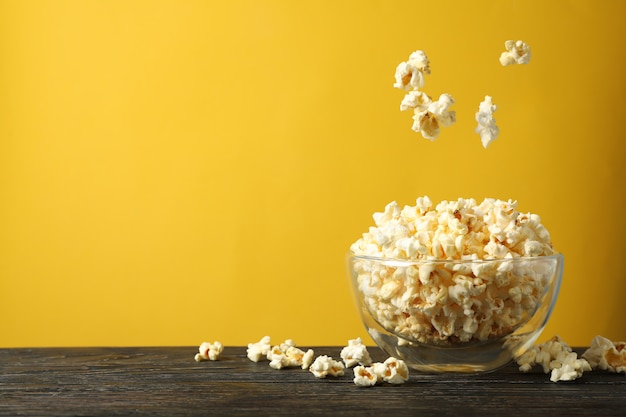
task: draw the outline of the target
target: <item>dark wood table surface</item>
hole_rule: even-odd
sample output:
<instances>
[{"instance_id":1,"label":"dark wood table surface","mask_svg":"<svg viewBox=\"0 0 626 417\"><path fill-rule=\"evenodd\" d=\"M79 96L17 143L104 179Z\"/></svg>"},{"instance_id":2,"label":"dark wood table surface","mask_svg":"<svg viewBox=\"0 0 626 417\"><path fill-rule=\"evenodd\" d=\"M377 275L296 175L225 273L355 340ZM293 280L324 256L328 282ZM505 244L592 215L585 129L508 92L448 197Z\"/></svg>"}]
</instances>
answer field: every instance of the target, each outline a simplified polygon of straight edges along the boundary
<instances>
[{"instance_id":1,"label":"dark wood table surface","mask_svg":"<svg viewBox=\"0 0 626 417\"><path fill-rule=\"evenodd\" d=\"M173 416L206 415L226 416L235 415L273 416L316 415L349 416L473 416L626 416L626 375L600 371L587 372L577 381L553 383L539 370L527 374L519 372L514 364L493 373L467 375L451 374L423 374L413 371L408 382L401 385L382 384L367 388L354 385L352 370L347 370L344 377L319 379L309 372L298 368L274 370L265 362L254 363L247 359L245 347L226 347L219 361L196 362L193 358L198 347L0 348L0 416L111 416L126 415ZM340 347L313 347L316 356L323 354L339 359ZM370 347L373 360L382 361L387 357L378 348Z\"/></svg>"}]
</instances>

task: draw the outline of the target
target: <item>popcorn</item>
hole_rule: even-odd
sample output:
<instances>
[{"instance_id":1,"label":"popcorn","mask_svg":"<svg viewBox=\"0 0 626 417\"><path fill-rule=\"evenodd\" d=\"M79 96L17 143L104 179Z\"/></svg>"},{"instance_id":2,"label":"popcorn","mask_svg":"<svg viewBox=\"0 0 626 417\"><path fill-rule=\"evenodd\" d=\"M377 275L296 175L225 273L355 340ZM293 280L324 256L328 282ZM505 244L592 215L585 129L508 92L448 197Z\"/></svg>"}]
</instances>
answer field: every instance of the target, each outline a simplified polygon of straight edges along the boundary
<instances>
[{"instance_id":1,"label":"popcorn","mask_svg":"<svg viewBox=\"0 0 626 417\"><path fill-rule=\"evenodd\" d=\"M437 101L433 101L429 95L420 90L425 84L425 75L430 74L430 63L424 51L418 50L411 54L408 61L400 63L396 68L394 87L407 92L400 105L400 110L405 111L410 109L414 110L412 130L421 134L426 139L433 141L439 136L441 127L447 127L456 122L456 111L450 111L450 107L454 104L454 100L450 94L442 94ZM475 116L478 125L474 131L480 135L484 149L497 138L499 131L492 114L498 109L493 103L490 96L485 96L485 100L479 105L479 109ZM506 50L499 58L501 65L506 66L514 64L528 64L531 56L530 48L526 43L520 40L508 40L504 43Z\"/></svg>"},{"instance_id":2,"label":"popcorn","mask_svg":"<svg viewBox=\"0 0 626 417\"><path fill-rule=\"evenodd\" d=\"M321 355L316 358L309 368L310 372L314 374L318 378L324 378L328 375L336 377L343 376L344 374L344 366L342 362L334 360L333 358L326 355Z\"/></svg>"},{"instance_id":3,"label":"popcorn","mask_svg":"<svg viewBox=\"0 0 626 417\"><path fill-rule=\"evenodd\" d=\"M409 371L407 366L405 362L399 359L393 358L395 357L391 357L383 362L383 367L373 367L376 371L379 378L382 377L382 380L388 383L393 384L401 384L407 381L409 376Z\"/></svg>"},{"instance_id":4,"label":"popcorn","mask_svg":"<svg viewBox=\"0 0 626 417\"><path fill-rule=\"evenodd\" d=\"M367 367L360 365L354 367L353 371L354 373L354 378L353 380L356 385L366 387L374 386L378 382L378 378L376 373L374 372L372 367Z\"/></svg>"},{"instance_id":5,"label":"popcorn","mask_svg":"<svg viewBox=\"0 0 626 417\"><path fill-rule=\"evenodd\" d=\"M285 351L276 352L273 348L272 352L274 353L270 360L270 367L277 369L288 367L300 367L303 369L307 369L311 365L314 353L313 349L309 349L305 352L295 346L291 346Z\"/></svg>"},{"instance_id":6,"label":"popcorn","mask_svg":"<svg viewBox=\"0 0 626 417\"><path fill-rule=\"evenodd\" d=\"M561 352L550 365L552 370L550 380L553 382L574 380L581 377L584 371L590 371L591 368L585 359L578 359L576 352L568 352L570 353Z\"/></svg>"},{"instance_id":7,"label":"popcorn","mask_svg":"<svg viewBox=\"0 0 626 417\"><path fill-rule=\"evenodd\" d=\"M372 386L379 382L383 381L392 384L401 384L407 381L409 377L409 371L405 362L394 357L390 357L382 363L379 362L375 363L368 367L360 365L354 367L354 384L361 386Z\"/></svg>"},{"instance_id":8,"label":"popcorn","mask_svg":"<svg viewBox=\"0 0 626 417\"><path fill-rule=\"evenodd\" d=\"M255 362L259 362L261 359L266 358L271 348L270 340L271 340L269 336L264 336L259 342L255 343L249 343L247 350L247 356L251 361Z\"/></svg>"},{"instance_id":9,"label":"popcorn","mask_svg":"<svg viewBox=\"0 0 626 417\"><path fill-rule=\"evenodd\" d=\"M361 338L356 338L358 339L349 340L348 345L341 350L340 355L345 365L345 367L349 368L354 366L358 364L365 365L370 365L372 361L366 346L362 344Z\"/></svg>"},{"instance_id":10,"label":"popcorn","mask_svg":"<svg viewBox=\"0 0 626 417\"><path fill-rule=\"evenodd\" d=\"M449 110L455 100L448 94L442 94L436 102L428 95L420 90L424 85L424 75L430 74L429 60L423 51L418 50L411 54L408 61L400 63L396 69L394 87L408 92L403 99L400 106L401 111L414 109L412 130L421 133L423 137L432 141L439 137L440 127L448 127L456 121L456 112Z\"/></svg>"},{"instance_id":11,"label":"popcorn","mask_svg":"<svg viewBox=\"0 0 626 417\"><path fill-rule=\"evenodd\" d=\"M204 361L209 360L214 361L218 360L223 350L223 345L218 341L213 342L215 343L204 342L200 345L199 349L199 353L194 356L195 361Z\"/></svg>"},{"instance_id":12,"label":"popcorn","mask_svg":"<svg viewBox=\"0 0 626 417\"><path fill-rule=\"evenodd\" d=\"M411 109L417 109L421 111L425 111L432 102L432 98L423 92L414 90L406 94L402 101L400 106L400 110L403 111Z\"/></svg>"},{"instance_id":13,"label":"popcorn","mask_svg":"<svg viewBox=\"0 0 626 417\"><path fill-rule=\"evenodd\" d=\"M492 103L492 98L486 95L484 101L480 103L478 112L476 113L475 118L478 123L478 125L475 130L480 136L483 147L486 148L490 143L496 139L499 133L499 129L496 125L492 114L497 110L497 106Z\"/></svg>"},{"instance_id":14,"label":"popcorn","mask_svg":"<svg viewBox=\"0 0 626 417\"><path fill-rule=\"evenodd\" d=\"M443 201L435 206L427 196L416 199L416 205L402 208L395 202L388 203L383 212L373 214L375 225L350 247L353 254L394 260L388 264L361 259L356 261L354 268L358 290L362 293L364 306L381 326L408 340L424 343L445 345L496 338L523 324L535 310L558 266L551 257L545 262L527 262L518 258L554 255L549 234L536 214L517 212L517 202L486 199L479 204L473 199L459 199L455 201ZM419 265L399 263L395 260L425 261ZM452 262L459 260L474 260L471 265ZM490 263L477 262L481 260L498 260Z\"/></svg>"},{"instance_id":15,"label":"popcorn","mask_svg":"<svg viewBox=\"0 0 626 417\"><path fill-rule=\"evenodd\" d=\"M286 339L284 342L279 345L280 350L284 352L285 352L291 347L295 347L296 345L296 343L291 339Z\"/></svg>"},{"instance_id":16,"label":"popcorn","mask_svg":"<svg viewBox=\"0 0 626 417\"><path fill-rule=\"evenodd\" d=\"M304 370L308 369L312 364L314 355L314 351L312 349L308 349L299 359L300 365L301 363L301 368ZM300 355L300 353L297 354Z\"/></svg>"},{"instance_id":17,"label":"popcorn","mask_svg":"<svg viewBox=\"0 0 626 417\"><path fill-rule=\"evenodd\" d=\"M314 353L314 351L310 349L306 352L298 348L293 340L289 339L279 345L273 346L267 353L266 357L270 361L269 366L274 369L280 369L290 367L300 367L303 369L307 369L311 364Z\"/></svg>"},{"instance_id":18,"label":"popcorn","mask_svg":"<svg viewBox=\"0 0 626 417\"><path fill-rule=\"evenodd\" d=\"M267 359L270 361L269 366L274 369L281 369L288 366L288 360L286 355L284 351L278 346L273 346L267 355Z\"/></svg>"},{"instance_id":19,"label":"popcorn","mask_svg":"<svg viewBox=\"0 0 626 417\"><path fill-rule=\"evenodd\" d=\"M504 46L505 44L506 51L502 53L499 59L502 66L506 66L514 64L528 64L531 58L531 54L530 47L524 42L520 40L515 41L511 40L506 40Z\"/></svg>"},{"instance_id":20,"label":"popcorn","mask_svg":"<svg viewBox=\"0 0 626 417\"><path fill-rule=\"evenodd\" d=\"M615 343L605 337L597 336L591 341L590 347L582 354L582 358L586 359L589 363L592 369L596 369L607 370L611 372L623 373L626 374L626 342L619 342Z\"/></svg>"},{"instance_id":21,"label":"popcorn","mask_svg":"<svg viewBox=\"0 0 626 417\"><path fill-rule=\"evenodd\" d=\"M416 90L423 87L424 83L424 75L430 74L429 61L426 55L423 51L418 50L410 54L408 62L402 62L397 66L395 76L396 81L393 87L406 90Z\"/></svg>"},{"instance_id":22,"label":"popcorn","mask_svg":"<svg viewBox=\"0 0 626 417\"><path fill-rule=\"evenodd\" d=\"M387 258L417 260L466 260L474 256L478 259L502 259L512 257L553 255L555 253L551 246L549 233L542 224L539 216L529 213L524 214L517 211L517 202L492 199L486 199L479 204L473 199L460 199L456 201L443 201L433 208L430 199L426 196L417 199L415 207L407 206L402 208L394 201L388 204L384 211L373 215L375 225L356 242L352 244L351 251L358 255L368 255ZM425 263L424 268L432 268L419 271L421 283L426 284L430 279L435 265ZM481 271L472 271L477 274Z\"/></svg>"},{"instance_id":23,"label":"popcorn","mask_svg":"<svg viewBox=\"0 0 626 417\"><path fill-rule=\"evenodd\" d=\"M454 99L448 94L442 94L438 100L429 103L425 109L420 106L416 107L413 118L414 122L412 130L416 132L421 133L423 137L431 141L436 139L439 135L440 131L440 127L446 127L452 125L456 120L456 112L449 110L450 106L454 103Z\"/></svg>"},{"instance_id":24,"label":"popcorn","mask_svg":"<svg viewBox=\"0 0 626 417\"><path fill-rule=\"evenodd\" d=\"M557 336L555 336L547 342L529 349L517 359L520 371L524 372L528 372L532 369L533 365L538 364L542 366L544 373L551 373L550 380L554 382L563 381L570 381L579 378L586 371L590 371L591 367L588 361L583 358L579 359L576 353L564 342Z\"/></svg>"}]
</instances>

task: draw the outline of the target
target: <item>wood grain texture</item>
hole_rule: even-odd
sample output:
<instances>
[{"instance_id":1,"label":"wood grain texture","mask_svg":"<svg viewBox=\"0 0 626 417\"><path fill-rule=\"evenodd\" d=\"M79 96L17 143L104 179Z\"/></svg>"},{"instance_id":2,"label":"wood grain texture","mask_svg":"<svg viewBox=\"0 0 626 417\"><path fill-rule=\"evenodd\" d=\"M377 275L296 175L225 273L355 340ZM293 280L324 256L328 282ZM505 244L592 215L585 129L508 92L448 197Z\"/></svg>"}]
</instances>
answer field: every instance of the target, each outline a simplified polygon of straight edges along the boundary
<instances>
[{"instance_id":1,"label":"wood grain texture","mask_svg":"<svg viewBox=\"0 0 626 417\"><path fill-rule=\"evenodd\" d=\"M266 415L279 416L310 415L356 416L405 415L434 416L525 416L534 415L557 416L626 416L626 375L597 371L589 372L577 381L554 383L540 371L524 374L513 365L492 373L473 375L446 374L442 375L412 373L409 381L402 385L381 384L370 388L357 387L352 381L352 370L347 370L344 377L320 379L299 368L278 370L271 369L266 362L253 363L247 359L244 347L226 347L219 361L195 362L193 357L198 347L112 347L108 348L64 348L0 349L0 416L119 416L123 415L154 416L182 416L205 415L228 416ZM316 356L324 354L339 358L340 347L314 347ZM369 348L374 360L381 361L387 358L378 348Z\"/></svg>"}]
</instances>

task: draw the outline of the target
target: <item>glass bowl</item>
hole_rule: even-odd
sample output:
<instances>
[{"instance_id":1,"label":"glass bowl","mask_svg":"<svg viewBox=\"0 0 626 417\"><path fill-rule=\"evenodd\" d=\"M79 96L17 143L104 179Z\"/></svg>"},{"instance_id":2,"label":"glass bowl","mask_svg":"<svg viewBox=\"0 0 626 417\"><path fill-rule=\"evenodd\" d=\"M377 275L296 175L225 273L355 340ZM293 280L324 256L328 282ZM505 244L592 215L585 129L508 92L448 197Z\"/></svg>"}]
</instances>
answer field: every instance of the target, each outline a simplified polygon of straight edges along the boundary
<instances>
[{"instance_id":1,"label":"glass bowl","mask_svg":"<svg viewBox=\"0 0 626 417\"><path fill-rule=\"evenodd\" d=\"M347 256L347 267L358 310L366 329L378 346L391 356L404 360L410 368L425 372L489 372L504 366L524 353L536 340L546 325L557 299L563 272L564 258L560 255L483 260L402 260L356 255L350 252Z\"/></svg>"}]
</instances>

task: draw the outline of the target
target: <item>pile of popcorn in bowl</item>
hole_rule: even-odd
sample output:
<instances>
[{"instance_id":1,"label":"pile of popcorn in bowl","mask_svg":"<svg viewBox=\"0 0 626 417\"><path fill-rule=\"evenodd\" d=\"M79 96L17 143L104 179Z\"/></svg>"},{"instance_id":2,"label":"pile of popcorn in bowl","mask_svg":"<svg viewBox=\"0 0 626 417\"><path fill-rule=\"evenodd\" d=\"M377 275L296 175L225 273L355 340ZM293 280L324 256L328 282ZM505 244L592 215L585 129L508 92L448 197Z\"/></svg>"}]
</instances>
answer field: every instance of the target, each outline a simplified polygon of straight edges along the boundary
<instances>
[{"instance_id":1,"label":"pile of popcorn in bowl","mask_svg":"<svg viewBox=\"0 0 626 417\"><path fill-rule=\"evenodd\" d=\"M348 267L359 311L370 336L386 353L404 359L410 367L424 371L445 371L466 372L489 371L505 365L520 355L533 344L546 324L557 297L563 270L563 257L552 249L550 236L536 214L518 212L516 202L486 199L479 204L474 199L461 199L433 204L428 197L419 197L414 206L401 207L395 202L389 203L383 212L374 213L374 226L352 245L348 257Z\"/></svg>"}]
</instances>

